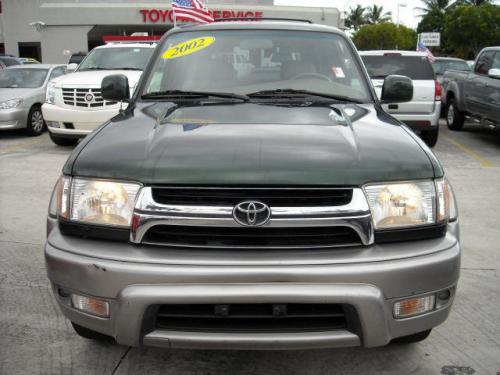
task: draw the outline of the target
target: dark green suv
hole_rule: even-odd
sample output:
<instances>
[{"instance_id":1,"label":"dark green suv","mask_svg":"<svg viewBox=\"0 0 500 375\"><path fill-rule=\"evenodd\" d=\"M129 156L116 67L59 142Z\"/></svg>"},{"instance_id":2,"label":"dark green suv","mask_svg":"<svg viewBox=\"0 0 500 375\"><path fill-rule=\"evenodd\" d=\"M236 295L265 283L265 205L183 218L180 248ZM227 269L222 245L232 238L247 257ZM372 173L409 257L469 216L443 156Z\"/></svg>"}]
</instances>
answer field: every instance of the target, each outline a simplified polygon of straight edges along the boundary
<instances>
[{"instance_id":1,"label":"dark green suv","mask_svg":"<svg viewBox=\"0 0 500 375\"><path fill-rule=\"evenodd\" d=\"M49 210L47 243L45 248L47 269L59 306L81 336L97 339L111 336L122 345L146 345L175 348L284 349L384 345L395 339L411 343L422 339L449 315L459 275L460 253L457 214L453 194L435 155L411 130L384 112L380 104L411 100L413 88L409 77L387 76L379 102L355 48L346 35L334 28L303 23L261 21L257 22L228 22L173 29L162 38L127 108L82 141L69 158L54 191ZM129 97L127 77L114 74L103 79L102 94L105 100L126 102Z\"/></svg>"}]
</instances>

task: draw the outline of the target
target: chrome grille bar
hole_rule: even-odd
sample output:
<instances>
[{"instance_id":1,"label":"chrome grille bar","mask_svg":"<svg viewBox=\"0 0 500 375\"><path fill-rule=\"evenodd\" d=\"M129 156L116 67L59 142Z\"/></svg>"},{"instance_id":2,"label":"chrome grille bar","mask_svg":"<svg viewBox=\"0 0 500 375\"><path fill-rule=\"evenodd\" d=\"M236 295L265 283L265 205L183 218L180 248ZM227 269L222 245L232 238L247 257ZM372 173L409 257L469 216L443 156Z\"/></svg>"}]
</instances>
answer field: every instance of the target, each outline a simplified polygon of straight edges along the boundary
<instances>
[{"instance_id":1,"label":"chrome grille bar","mask_svg":"<svg viewBox=\"0 0 500 375\"><path fill-rule=\"evenodd\" d=\"M347 227L352 229L358 234L363 245L374 244L374 230L369 207L362 189L354 188L351 203L339 206L317 207L277 207L271 206L272 214L271 218L265 227L278 228L334 227ZM151 187L144 187L139 194L135 208L130 240L134 243L141 243L148 230L159 225L170 225L208 227L242 227L233 218L233 206L205 206L160 204L154 200Z\"/></svg>"}]
</instances>

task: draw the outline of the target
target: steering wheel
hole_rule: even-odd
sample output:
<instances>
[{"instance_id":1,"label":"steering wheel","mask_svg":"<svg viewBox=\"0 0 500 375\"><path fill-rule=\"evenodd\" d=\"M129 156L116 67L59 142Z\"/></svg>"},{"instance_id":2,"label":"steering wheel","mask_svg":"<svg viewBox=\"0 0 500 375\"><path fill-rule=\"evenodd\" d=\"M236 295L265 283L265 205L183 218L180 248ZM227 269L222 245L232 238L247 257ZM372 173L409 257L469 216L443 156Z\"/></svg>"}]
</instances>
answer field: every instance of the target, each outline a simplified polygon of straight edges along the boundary
<instances>
[{"instance_id":1,"label":"steering wheel","mask_svg":"<svg viewBox=\"0 0 500 375\"><path fill-rule=\"evenodd\" d=\"M330 77L327 76L323 74L314 72L304 72L306 73L301 73L291 78L293 80L295 80L304 78L309 77L316 78L329 81L329 82L333 82Z\"/></svg>"}]
</instances>

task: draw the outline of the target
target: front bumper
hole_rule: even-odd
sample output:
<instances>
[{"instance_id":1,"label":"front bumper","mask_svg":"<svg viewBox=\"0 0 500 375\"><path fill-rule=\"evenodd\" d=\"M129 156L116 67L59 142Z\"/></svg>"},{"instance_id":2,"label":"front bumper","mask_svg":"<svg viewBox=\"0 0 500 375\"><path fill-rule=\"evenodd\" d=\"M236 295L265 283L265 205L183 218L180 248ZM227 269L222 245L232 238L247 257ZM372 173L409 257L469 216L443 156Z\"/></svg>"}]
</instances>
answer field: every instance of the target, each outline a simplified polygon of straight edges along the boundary
<instances>
[{"instance_id":1,"label":"front bumper","mask_svg":"<svg viewBox=\"0 0 500 375\"><path fill-rule=\"evenodd\" d=\"M13 129L26 128L27 125L28 109L21 108L17 108L4 110L0 110L0 129Z\"/></svg>"},{"instance_id":2,"label":"front bumper","mask_svg":"<svg viewBox=\"0 0 500 375\"><path fill-rule=\"evenodd\" d=\"M111 109L81 110L74 108L63 108L56 105L45 103L42 107L43 116L51 133L58 135L65 135L70 136L83 137L91 133L93 130L119 113L119 109L115 108Z\"/></svg>"},{"instance_id":3,"label":"front bumper","mask_svg":"<svg viewBox=\"0 0 500 375\"><path fill-rule=\"evenodd\" d=\"M209 264L202 260L185 262L185 251L164 249L172 257L170 261L148 258L148 251L134 245L71 238L61 235L57 226L51 232L45 250L47 270L59 304L65 316L75 323L114 337L120 344L133 346L146 345L173 348L262 349L294 349L355 346L375 347L387 344L391 339L423 331L439 325L447 318L453 298L442 308L419 316L403 319L394 319L392 311L394 303L402 298L450 289L453 293L459 276L460 250L458 240L458 223L453 223L445 238L424 241L372 246L368 248L345 250L352 253L350 261L340 250L312 252L309 261L297 262L293 254L281 262L266 255L243 255L239 263L232 260ZM301 303L333 303L351 306L355 310L359 324L356 330L343 329L328 331L259 333L255 332L227 332L167 330L153 327L155 318L148 307L163 304L205 304ZM58 291L62 289L105 299L110 303L111 316L108 320L83 313L70 306L69 299ZM397 251L412 254L406 258L393 256ZM122 260L113 256L119 248L123 252ZM155 248L151 252L165 253ZM414 252L422 247L420 255Z\"/></svg>"}]
</instances>

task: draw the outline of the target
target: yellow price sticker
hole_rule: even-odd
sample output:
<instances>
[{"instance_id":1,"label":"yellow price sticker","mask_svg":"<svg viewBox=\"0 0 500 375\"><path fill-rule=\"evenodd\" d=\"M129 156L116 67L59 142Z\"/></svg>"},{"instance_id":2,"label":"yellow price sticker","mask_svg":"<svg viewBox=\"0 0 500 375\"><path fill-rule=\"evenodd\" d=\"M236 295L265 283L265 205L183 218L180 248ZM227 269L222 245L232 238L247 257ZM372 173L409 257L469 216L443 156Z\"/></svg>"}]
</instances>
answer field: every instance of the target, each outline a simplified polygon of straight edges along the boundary
<instances>
[{"instance_id":1,"label":"yellow price sticker","mask_svg":"<svg viewBox=\"0 0 500 375\"><path fill-rule=\"evenodd\" d=\"M192 39L178 44L171 47L166 51L164 53L162 56L163 59L172 59L177 58L191 54L199 51L209 46L215 42L215 37L200 37L198 38Z\"/></svg>"}]
</instances>

